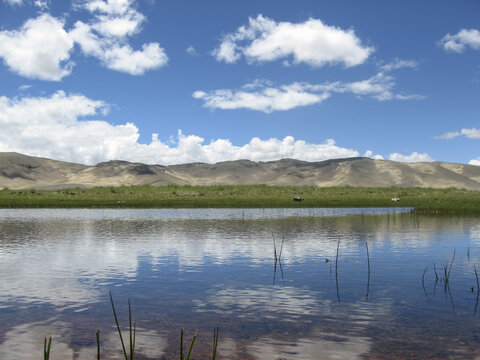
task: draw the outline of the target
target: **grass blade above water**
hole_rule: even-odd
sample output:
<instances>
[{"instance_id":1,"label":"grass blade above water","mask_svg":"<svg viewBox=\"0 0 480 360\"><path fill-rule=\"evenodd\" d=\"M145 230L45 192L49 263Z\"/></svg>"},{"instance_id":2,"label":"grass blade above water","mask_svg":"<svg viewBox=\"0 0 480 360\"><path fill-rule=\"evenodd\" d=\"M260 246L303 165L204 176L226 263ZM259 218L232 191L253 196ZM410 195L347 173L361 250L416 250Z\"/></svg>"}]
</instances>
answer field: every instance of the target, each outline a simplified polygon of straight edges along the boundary
<instances>
[{"instance_id":1,"label":"grass blade above water","mask_svg":"<svg viewBox=\"0 0 480 360\"><path fill-rule=\"evenodd\" d=\"M50 352L52 339L53 338L49 337L48 344L47 343L47 339L45 336L44 343L44 360L49 360L50 356Z\"/></svg>"},{"instance_id":2,"label":"grass blade above water","mask_svg":"<svg viewBox=\"0 0 480 360\"><path fill-rule=\"evenodd\" d=\"M127 354L125 347L124 342L119 324L112 296L111 292L109 292L112 309L115 321L119 335L125 360L129 360Z\"/></svg>"}]
</instances>

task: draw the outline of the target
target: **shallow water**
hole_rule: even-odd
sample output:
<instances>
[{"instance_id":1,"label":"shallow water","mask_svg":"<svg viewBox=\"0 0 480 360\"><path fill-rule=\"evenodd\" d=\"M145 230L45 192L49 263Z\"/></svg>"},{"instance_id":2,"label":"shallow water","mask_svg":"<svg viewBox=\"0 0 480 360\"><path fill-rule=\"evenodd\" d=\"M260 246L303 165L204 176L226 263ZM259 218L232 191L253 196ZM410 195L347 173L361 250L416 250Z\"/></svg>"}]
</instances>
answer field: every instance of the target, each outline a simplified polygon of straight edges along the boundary
<instances>
[{"instance_id":1,"label":"shallow water","mask_svg":"<svg viewBox=\"0 0 480 360\"><path fill-rule=\"evenodd\" d=\"M3 359L41 359L44 336L52 336L52 359L93 359L96 355L95 331L99 328L104 359L121 359L120 342L115 328L108 293L112 293L122 326L126 329L130 297L136 319L138 359L177 358L181 327L185 330L187 342L199 330L194 352L196 359L209 359L214 328L220 326L219 358L230 359L404 359L447 358L470 359L480 355L480 334L477 283L474 267L480 272L480 218L412 216L407 209L301 209L245 210L239 209L149 210L17 210L0 209L0 353ZM278 260L275 264L274 239Z\"/></svg>"}]
</instances>

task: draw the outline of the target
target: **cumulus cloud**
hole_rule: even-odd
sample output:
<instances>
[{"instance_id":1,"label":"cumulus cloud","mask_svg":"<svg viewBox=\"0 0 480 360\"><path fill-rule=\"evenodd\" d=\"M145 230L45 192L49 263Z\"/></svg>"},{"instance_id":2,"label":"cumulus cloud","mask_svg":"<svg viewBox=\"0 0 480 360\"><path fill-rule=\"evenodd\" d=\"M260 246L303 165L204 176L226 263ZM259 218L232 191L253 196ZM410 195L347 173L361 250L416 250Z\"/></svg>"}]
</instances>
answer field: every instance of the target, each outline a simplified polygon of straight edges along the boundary
<instances>
[{"instance_id":1,"label":"cumulus cloud","mask_svg":"<svg viewBox=\"0 0 480 360\"><path fill-rule=\"evenodd\" d=\"M426 153L421 153L413 152L409 155L405 155L398 153L393 153L389 155L389 160L401 162L431 162L435 160Z\"/></svg>"},{"instance_id":2,"label":"cumulus cloud","mask_svg":"<svg viewBox=\"0 0 480 360\"><path fill-rule=\"evenodd\" d=\"M83 3L83 8L91 12L95 17L95 21L92 22L91 27L100 34L113 37L123 37L132 35L136 33L140 30L141 25L145 20L145 16L135 9L133 0L88 0Z\"/></svg>"},{"instance_id":3,"label":"cumulus cloud","mask_svg":"<svg viewBox=\"0 0 480 360\"><path fill-rule=\"evenodd\" d=\"M236 109L243 108L260 111L267 113L289 110L297 107L318 104L326 100L335 93L350 93L359 97L366 96L381 101L423 99L423 96L415 94L397 94L392 91L395 85L395 78L380 72L368 79L349 83L337 82L318 84L303 83L297 82L286 85L274 86L269 82L257 80L238 89L220 89L207 92L202 90L194 91L193 97L204 101L204 107L212 109Z\"/></svg>"},{"instance_id":4,"label":"cumulus cloud","mask_svg":"<svg viewBox=\"0 0 480 360\"><path fill-rule=\"evenodd\" d=\"M142 50L134 50L128 43L128 37L139 32L145 17L134 8L132 0L94 0L83 3L83 7L94 15L94 20L88 23L77 21L69 34L74 41L78 43L83 53L88 56L99 58L107 68L135 75L143 75L146 71L158 68L167 64L168 58L163 48L157 43L143 44Z\"/></svg>"},{"instance_id":5,"label":"cumulus cloud","mask_svg":"<svg viewBox=\"0 0 480 360\"><path fill-rule=\"evenodd\" d=\"M128 73L132 75L140 75L144 74L146 70L156 68L160 66L160 64L167 64L168 59L165 53L158 43L151 43L142 45L142 50L133 50L129 45L119 46L115 46L105 50L101 58L108 68L119 71Z\"/></svg>"},{"instance_id":6,"label":"cumulus cloud","mask_svg":"<svg viewBox=\"0 0 480 360\"><path fill-rule=\"evenodd\" d=\"M373 151L369 150L367 150L364 154L364 155L362 156L367 157L377 160L384 160L384 158L383 156L378 154L374 154Z\"/></svg>"},{"instance_id":7,"label":"cumulus cloud","mask_svg":"<svg viewBox=\"0 0 480 360\"><path fill-rule=\"evenodd\" d=\"M140 50L132 49L128 41L130 36L138 33L141 29L141 25L145 20L145 16L137 11L132 0L93 0L81 2L78 6L90 12L92 17L89 22L77 21L72 28L68 30L64 28L64 21L47 14L42 14L36 18L27 20L19 30L0 31L0 55L10 70L26 77L47 80L58 81L71 73L74 64L70 59L75 44L78 44L81 50L85 55L98 58L106 68L134 75L143 75L146 71L162 67L168 62L168 58L163 48L156 42L143 44ZM34 3L43 9L47 6L47 2L38 0Z\"/></svg>"},{"instance_id":8,"label":"cumulus cloud","mask_svg":"<svg viewBox=\"0 0 480 360\"><path fill-rule=\"evenodd\" d=\"M113 125L105 121L81 119L88 116L98 116L108 114L108 105L102 101L93 100L78 94L67 94L60 91L48 97L32 97L16 98L0 97L0 151L13 151L32 155L88 164L94 164L105 160L119 159L149 163L170 164L185 163L198 161L210 163L229 160L246 159L257 161L275 160L288 157L309 161L318 161L333 158L358 157L359 151L338 146L332 138L320 144L314 144L288 136L282 139L261 139L255 136L247 144L240 146L233 145L228 139L218 139L205 143L204 139L195 135L184 135L180 130L175 143L159 141L158 134L152 134L152 141L148 144L140 144L138 140L140 135L137 127L132 123Z\"/></svg>"},{"instance_id":9,"label":"cumulus cloud","mask_svg":"<svg viewBox=\"0 0 480 360\"><path fill-rule=\"evenodd\" d=\"M468 128L464 128L459 131L449 132L448 132L442 135L435 137L438 139L451 139L462 136L467 138L474 139L480 139L480 129L474 128L466 129Z\"/></svg>"},{"instance_id":10,"label":"cumulus cloud","mask_svg":"<svg viewBox=\"0 0 480 360\"><path fill-rule=\"evenodd\" d=\"M480 50L480 31L476 29L462 29L457 34L453 35L449 33L441 39L440 44L446 51L451 52L460 53L464 52L467 46L469 46L476 50Z\"/></svg>"},{"instance_id":11,"label":"cumulus cloud","mask_svg":"<svg viewBox=\"0 0 480 360\"><path fill-rule=\"evenodd\" d=\"M330 64L342 64L346 67L351 67L364 63L375 48L362 45L361 41L355 34L353 29L344 30L338 27L326 25L320 20L311 18L301 23L277 22L260 14L255 18L249 17L249 25L239 27L236 32L225 35L218 47L213 50L212 55L219 61L223 61L227 63L234 63L244 55L248 63L257 62L267 62L285 58L292 58L293 64L305 63L315 67L319 67Z\"/></svg>"},{"instance_id":12,"label":"cumulus cloud","mask_svg":"<svg viewBox=\"0 0 480 360\"><path fill-rule=\"evenodd\" d=\"M36 18L27 20L19 30L5 31L0 31L0 55L10 70L28 78L35 78L44 80L57 81L70 74L74 63L69 60L74 44L72 40L64 29L64 22L47 14L42 14Z\"/></svg>"},{"instance_id":13,"label":"cumulus cloud","mask_svg":"<svg viewBox=\"0 0 480 360\"><path fill-rule=\"evenodd\" d=\"M469 164L472 165L480 166L480 158L476 158L478 159L473 159L469 161Z\"/></svg>"}]
</instances>

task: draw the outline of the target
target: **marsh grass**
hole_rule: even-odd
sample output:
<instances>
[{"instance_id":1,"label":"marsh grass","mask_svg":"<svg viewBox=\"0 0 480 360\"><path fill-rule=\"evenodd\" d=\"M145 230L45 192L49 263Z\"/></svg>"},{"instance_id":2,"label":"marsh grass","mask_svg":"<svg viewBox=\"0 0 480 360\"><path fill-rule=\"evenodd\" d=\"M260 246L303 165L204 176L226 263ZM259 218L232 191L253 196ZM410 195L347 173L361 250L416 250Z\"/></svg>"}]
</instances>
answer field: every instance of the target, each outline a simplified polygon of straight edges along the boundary
<instances>
[{"instance_id":1,"label":"marsh grass","mask_svg":"<svg viewBox=\"0 0 480 360\"><path fill-rule=\"evenodd\" d=\"M115 306L111 292L109 292L110 301L115 322L121 344L123 356L124 356L125 360L135 360L136 324L132 317L132 311L130 299L128 300L129 326L129 347L127 351L119 323ZM195 342L198 334L198 329L195 333L192 339L186 356L184 350L184 332L181 328L180 343L180 360L190 360L192 355ZM219 333L219 326L214 331L211 360L215 360L217 352ZM44 343L44 360L49 360L52 341L51 336L48 341L45 336ZM100 360L101 355L100 340L100 331L96 330L97 360Z\"/></svg>"},{"instance_id":2,"label":"marsh grass","mask_svg":"<svg viewBox=\"0 0 480 360\"><path fill-rule=\"evenodd\" d=\"M47 339L45 336L44 343L44 360L49 360L50 356L50 352L51 348L52 339L50 336L47 344Z\"/></svg>"},{"instance_id":3,"label":"marsh grass","mask_svg":"<svg viewBox=\"0 0 480 360\"><path fill-rule=\"evenodd\" d=\"M367 287L365 299L365 301L368 301L370 286L371 269L370 264L370 257L369 252L368 243L366 240L365 244L366 246L367 260L368 268Z\"/></svg>"},{"instance_id":4,"label":"marsh grass","mask_svg":"<svg viewBox=\"0 0 480 360\"><path fill-rule=\"evenodd\" d=\"M474 316L476 316L478 308L478 306L480 295L480 286L479 279L476 267L474 264L474 269L476 280L477 287L477 291L476 302L474 310Z\"/></svg>"},{"instance_id":5,"label":"marsh grass","mask_svg":"<svg viewBox=\"0 0 480 360\"><path fill-rule=\"evenodd\" d=\"M186 358L184 355L184 349L183 347L184 333L183 329L181 329L180 346L180 360L189 360L191 356L194 344L196 340L198 333L198 329L195 333L191 341L189 349Z\"/></svg>"},{"instance_id":6,"label":"marsh grass","mask_svg":"<svg viewBox=\"0 0 480 360\"><path fill-rule=\"evenodd\" d=\"M187 186L169 185L167 186L141 186L99 187L87 189L78 188L55 190L14 190L8 189L0 190L0 208L31 207L58 208L303 208L326 207L414 207L416 213L451 214L480 214L480 191L471 191L460 189L404 188L331 187L295 186L242 185L230 186ZM305 199L300 202L291 200L297 194ZM396 196L401 200L395 203L390 200Z\"/></svg>"},{"instance_id":7,"label":"marsh grass","mask_svg":"<svg viewBox=\"0 0 480 360\"><path fill-rule=\"evenodd\" d=\"M112 295L110 291L109 293L110 299L113 313L116 325L119 335L125 360L134 360L135 348L136 326L135 320L132 328L132 316L130 299L128 300L129 318L129 337L130 341L129 346L129 356L127 353L121 330L119 324Z\"/></svg>"},{"instance_id":8,"label":"marsh grass","mask_svg":"<svg viewBox=\"0 0 480 360\"><path fill-rule=\"evenodd\" d=\"M96 332L97 354L97 360L100 360L100 332L98 329Z\"/></svg>"},{"instance_id":9,"label":"marsh grass","mask_svg":"<svg viewBox=\"0 0 480 360\"><path fill-rule=\"evenodd\" d=\"M218 344L219 332L219 327L218 327L215 329L214 330L213 342L212 347L212 360L215 360L216 358Z\"/></svg>"},{"instance_id":10,"label":"marsh grass","mask_svg":"<svg viewBox=\"0 0 480 360\"><path fill-rule=\"evenodd\" d=\"M341 302L340 297L339 287L338 276L338 261L339 253L340 239L339 237L337 244L336 256L335 267L335 271L336 287L337 299L339 303Z\"/></svg>"},{"instance_id":11,"label":"marsh grass","mask_svg":"<svg viewBox=\"0 0 480 360\"><path fill-rule=\"evenodd\" d=\"M282 281L285 281L283 269L281 259L283 248L285 237L286 236L283 236L279 253L277 254L276 242L274 234L272 233L273 242L274 250L274 268L273 285L275 285L276 278L277 264L279 265L281 273Z\"/></svg>"},{"instance_id":12,"label":"marsh grass","mask_svg":"<svg viewBox=\"0 0 480 360\"><path fill-rule=\"evenodd\" d=\"M436 288L438 283L443 283L444 287L444 292L445 298L450 300L454 316L456 315L455 310L455 304L450 284L452 283L450 279L453 266L455 261L456 255L456 250L454 249L452 258L449 261L448 257L443 267L443 276L439 276L436 268L436 264L433 262L433 269L435 277L433 288L433 296L436 292ZM425 267L423 272L421 281L422 283L422 287L426 297L430 302L431 298L427 291L425 284L425 277L430 265ZM477 290L479 286L478 279L478 274L474 265L475 274L477 278ZM478 305L478 301L479 293L477 293L477 301L474 312L476 314L477 309Z\"/></svg>"}]
</instances>

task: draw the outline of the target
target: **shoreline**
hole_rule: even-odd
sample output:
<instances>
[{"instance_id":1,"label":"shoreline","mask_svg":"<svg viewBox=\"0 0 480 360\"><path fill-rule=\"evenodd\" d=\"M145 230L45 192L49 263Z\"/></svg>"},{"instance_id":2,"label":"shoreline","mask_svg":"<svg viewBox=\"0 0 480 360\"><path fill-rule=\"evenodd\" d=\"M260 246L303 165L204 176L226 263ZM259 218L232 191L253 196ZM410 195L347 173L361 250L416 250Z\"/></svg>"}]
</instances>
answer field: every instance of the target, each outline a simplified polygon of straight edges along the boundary
<instances>
[{"instance_id":1,"label":"shoreline","mask_svg":"<svg viewBox=\"0 0 480 360\"><path fill-rule=\"evenodd\" d=\"M386 188L340 187L242 185L228 186L185 186L169 185L167 186L130 186L62 189L56 190L37 190L33 189L15 190L6 189L0 190L0 208L112 208L231 208L375 208L402 208L409 207L413 208L412 212L420 214L480 214L480 191L476 191L460 189L408 188L390 187Z\"/></svg>"}]
</instances>

